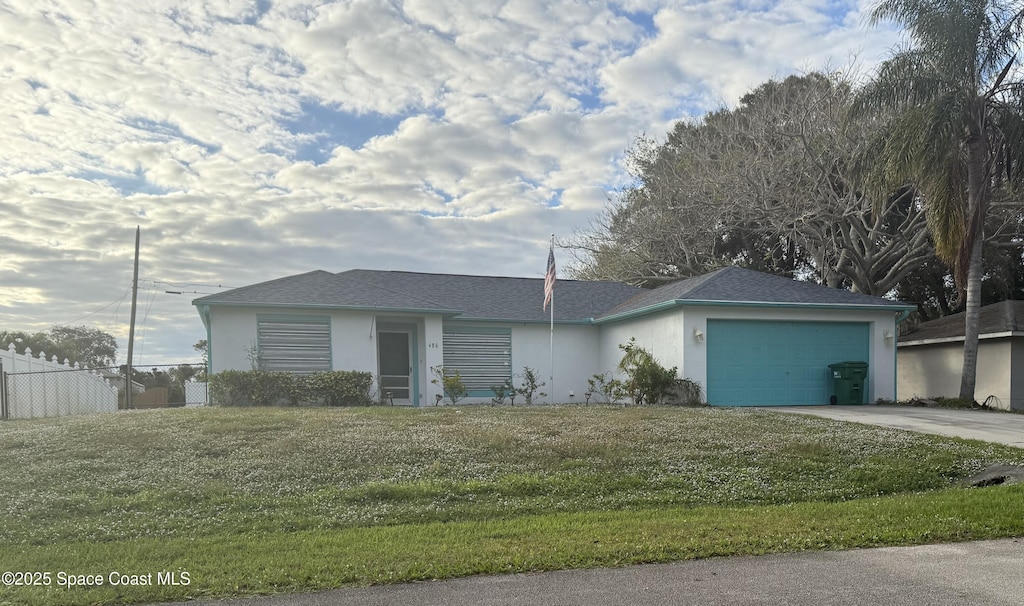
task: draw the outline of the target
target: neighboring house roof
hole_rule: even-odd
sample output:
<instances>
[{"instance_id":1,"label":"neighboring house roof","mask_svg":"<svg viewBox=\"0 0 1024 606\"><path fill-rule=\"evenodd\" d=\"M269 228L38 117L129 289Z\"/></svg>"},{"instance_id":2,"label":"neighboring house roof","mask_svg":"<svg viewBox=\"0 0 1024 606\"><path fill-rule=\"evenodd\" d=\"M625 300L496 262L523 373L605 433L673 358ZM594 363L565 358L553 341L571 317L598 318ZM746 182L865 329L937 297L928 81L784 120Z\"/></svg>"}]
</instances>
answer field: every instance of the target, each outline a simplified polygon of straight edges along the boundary
<instances>
[{"instance_id":1,"label":"neighboring house roof","mask_svg":"<svg viewBox=\"0 0 1024 606\"><path fill-rule=\"evenodd\" d=\"M979 334L983 339L1001 336L1012 336L1012 333L1024 333L1024 301L1008 300L984 306L979 310ZM917 330L900 337L900 345L917 345L938 342L948 342L963 341L965 330L965 311L941 318L921 323Z\"/></svg>"},{"instance_id":2,"label":"neighboring house roof","mask_svg":"<svg viewBox=\"0 0 1024 606\"><path fill-rule=\"evenodd\" d=\"M196 299L195 305L229 305L376 309L399 311L431 312L452 315L462 319L522 321L547 321L550 315L543 310L544 279L421 273L396 271L352 270L335 274L319 271L274 280ZM642 289L619 282L558 280L554 298L555 321L586 321L633 296Z\"/></svg>"},{"instance_id":3,"label":"neighboring house roof","mask_svg":"<svg viewBox=\"0 0 1024 606\"><path fill-rule=\"evenodd\" d=\"M598 320L609 320L624 316L637 315L671 306L692 303L817 306L887 308L909 310L914 307L900 302L824 286L751 270L729 266L701 276L685 279L639 294L601 315Z\"/></svg>"}]
</instances>

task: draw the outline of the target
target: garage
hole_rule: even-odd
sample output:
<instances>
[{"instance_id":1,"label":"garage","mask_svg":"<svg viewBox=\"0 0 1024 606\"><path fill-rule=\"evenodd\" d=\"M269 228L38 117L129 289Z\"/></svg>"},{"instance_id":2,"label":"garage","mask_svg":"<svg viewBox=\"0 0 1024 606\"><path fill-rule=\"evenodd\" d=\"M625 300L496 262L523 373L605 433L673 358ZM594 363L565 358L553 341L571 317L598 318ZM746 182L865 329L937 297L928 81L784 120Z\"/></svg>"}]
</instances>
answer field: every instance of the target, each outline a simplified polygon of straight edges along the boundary
<instances>
[{"instance_id":1,"label":"garage","mask_svg":"<svg viewBox=\"0 0 1024 606\"><path fill-rule=\"evenodd\" d=\"M771 321L709 319L707 323L707 402L717 406L822 405L829 403L832 380L827 365L847 361L869 362L870 323L861 322Z\"/></svg>"}]
</instances>

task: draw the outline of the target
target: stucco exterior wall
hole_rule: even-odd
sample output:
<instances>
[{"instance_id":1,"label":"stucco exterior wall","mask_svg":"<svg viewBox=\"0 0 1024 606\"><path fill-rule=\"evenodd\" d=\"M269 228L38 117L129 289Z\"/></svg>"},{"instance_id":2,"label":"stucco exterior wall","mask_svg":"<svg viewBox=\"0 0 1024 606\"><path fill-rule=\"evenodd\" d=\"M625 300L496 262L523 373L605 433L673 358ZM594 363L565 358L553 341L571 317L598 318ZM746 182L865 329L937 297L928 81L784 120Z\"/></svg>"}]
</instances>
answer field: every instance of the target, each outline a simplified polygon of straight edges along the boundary
<instances>
[{"instance_id":1,"label":"stucco exterior wall","mask_svg":"<svg viewBox=\"0 0 1024 606\"><path fill-rule=\"evenodd\" d=\"M616 369L624 353L618 346L627 344L635 336L638 345L650 352L661 365L667 368L678 367L682 375L685 351L685 322L682 307L613 323L601 325L601 335L599 365L596 373L611 372L618 379L625 378Z\"/></svg>"},{"instance_id":2,"label":"stucco exterior wall","mask_svg":"<svg viewBox=\"0 0 1024 606\"><path fill-rule=\"evenodd\" d=\"M536 370L544 382L548 383L542 390L550 395L542 400L547 403L584 402L588 379L597 371L600 333L597 327L589 325L555 325L554 336L554 390L551 384L551 334L549 325L537 324L520 324L512 326L512 362L514 374L521 374L524 365ZM515 379L516 386L521 382Z\"/></svg>"},{"instance_id":3,"label":"stucco exterior wall","mask_svg":"<svg viewBox=\"0 0 1024 606\"><path fill-rule=\"evenodd\" d=\"M257 316L262 315L279 315L293 317L309 316L330 318L332 366L335 370L351 370L376 372L376 349L375 338L371 335L373 314L369 312L340 312L326 313L313 311L285 310L274 308L237 308L216 306L210 308L212 346L210 351L212 372L216 373L225 370L250 370L249 348L257 342Z\"/></svg>"},{"instance_id":4,"label":"stucco exterior wall","mask_svg":"<svg viewBox=\"0 0 1024 606\"><path fill-rule=\"evenodd\" d=\"M536 372L537 380L546 384L537 391L549 394L543 398L535 399L535 403L561 403L584 402L588 379L596 372L598 360L599 332L596 326L556 324L554 332L554 390L552 390L551 347L551 332L549 324L523 323L452 322L452 327L486 327L510 329L511 339L511 373L519 376L527 365ZM490 403L491 396L465 398L466 403ZM440 388L430 385L428 403L434 403L434 394L441 393ZM513 376L515 386L521 385L521 378ZM520 396L516 403L523 402Z\"/></svg>"},{"instance_id":5,"label":"stucco exterior wall","mask_svg":"<svg viewBox=\"0 0 1024 606\"><path fill-rule=\"evenodd\" d=\"M706 390L707 386L707 358L706 345L708 336L707 323L708 319L725 320L760 320L839 322L864 322L869 324L869 374L867 384L867 402L873 402L879 398L892 399L896 392L896 348L894 339L885 340L886 330L891 336L896 334L896 314L892 311L817 309L753 306L745 307L711 306L685 306L683 315L685 321L681 331L683 349L681 375L697 382ZM699 341L692 333L696 329L705 335L705 341Z\"/></svg>"},{"instance_id":6,"label":"stucco exterior wall","mask_svg":"<svg viewBox=\"0 0 1024 606\"><path fill-rule=\"evenodd\" d=\"M373 314L369 312L335 312L330 314L331 320L332 369L336 370L355 371L377 373L376 338Z\"/></svg>"},{"instance_id":7,"label":"stucco exterior wall","mask_svg":"<svg viewBox=\"0 0 1024 606\"><path fill-rule=\"evenodd\" d=\"M895 315L892 311L812 310L788 308L708 306L680 306L657 313L601 325L555 325L555 380L552 394L548 324L535 323L456 323L462 325L509 327L512 338L512 373L519 374L526 365L534 369L542 381L549 383L541 390L551 394L542 402L584 402L588 379L596 373L614 371L623 355L618 346L633 338L667 367L678 366L681 376L697 381L706 389L707 381L706 342L694 337L695 328L707 338L707 319L868 322L870 331L868 401L896 397L895 345L884 338L885 331L895 334ZM246 350L256 341L257 313L322 316L331 317L332 365L337 370L356 370L377 373L377 331L381 322L408 326L414 336L417 399L413 404L432 405L441 388L430 383L430 368L443 363L443 323L441 316L408 314L378 315L370 311L344 311L324 312L215 306L210 308L210 357L212 373L230 369L248 370L250 365ZM1008 390L997 396L1006 402L1012 402ZM466 402L487 402L490 398L474 398Z\"/></svg>"},{"instance_id":8,"label":"stucco exterior wall","mask_svg":"<svg viewBox=\"0 0 1024 606\"><path fill-rule=\"evenodd\" d=\"M248 354L250 346L256 342L256 315L254 310L247 308L238 308L219 306L212 306L210 310L209 350L210 370L214 374L227 370L250 370L251 366Z\"/></svg>"},{"instance_id":9,"label":"stucco exterior wall","mask_svg":"<svg viewBox=\"0 0 1024 606\"><path fill-rule=\"evenodd\" d=\"M443 325L442 318L438 316L427 316L424 321L423 355L420 356L421 397L418 406L433 405L436 401L435 394L441 394L442 390L429 382L432 378L430 368L443 365Z\"/></svg>"},{"instance_id":10,"label":"stucco exterior wall","mask_svg":"<svg viewBox=\"0 0 1024 606\"><path fill-rule=\"evenodd\" d=\"M915 398L957 397L960 390L963 360L963 342L951 342L925 345L907 345L899 347L898 362L898 388L897 399L903 400ZM1024 369L1014 369L1010 362L1014 347L1020 348L1022 344L1015 344L1009 339L983 339L979 344L975 397L980 403L993 394L997 399L996 406L1007 409L1014 405L1015 400L1011 391L1011 371ZM1015 402L1019 409L1024 406L1019 394ZM1024 366L1021 361L1016 366Z\"/></svg>"}]
</instances>

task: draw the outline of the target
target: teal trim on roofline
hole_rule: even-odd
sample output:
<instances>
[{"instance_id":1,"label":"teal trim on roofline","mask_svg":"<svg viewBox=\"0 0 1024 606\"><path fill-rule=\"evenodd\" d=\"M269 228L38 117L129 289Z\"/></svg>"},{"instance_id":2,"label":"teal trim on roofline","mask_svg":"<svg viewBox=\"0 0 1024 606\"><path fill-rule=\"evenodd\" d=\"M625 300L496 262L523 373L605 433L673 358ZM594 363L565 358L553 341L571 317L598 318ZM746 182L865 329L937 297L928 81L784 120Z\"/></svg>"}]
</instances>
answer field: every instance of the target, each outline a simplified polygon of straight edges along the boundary
<instances>
[{"instance_id":1,"label":"teal trim on roofline","mask_svg":"<svg viewBox=\"0 0 1024 606\"><path fill-rule=\"evenodd\" d=\"M513 319L505 318L493 318L461 317L457 316L446 319L449 321L473 323L484 323L489 322L511 324L537 324L546 326L550 324L550 320ZM590 325L594 323L594 318L587 318L578 320L555 320L554 325Z\"/></svg>"},{"instance_id":2,"label":"teal trim on roofline","mask_svg":"<svg viewBox=\"0 0 1024 606\"><path fill-rule=\"evenodd\" d=\"M442 325L442 330L443 334L490 334L511 335L511 326L472 326L470 325L457 327L458 332L456 332L456 327Z\"/></svg>"},{"instance_id":3,"label":"teal trim on roofline","mask_svg":"<svg viewBox=\"0 0 1024 606\"><path fill-rule=\"evenodd\" d=\"M897 311L906 312L916 309L916 306L894 303L890 305L813 303L769 302L739 301L723 301L676 299L637 309L593 320L594 324L601 324L624 320L654 313L679 306L743 307L807 309L840 309L862 311L878 310L883 311Z\"/></svg>"},{"instance_id":4,"label":"teal trim on roofline","mask_svg":"<svg viewBox=\"0 0 1024 606\"><path fill-rule=\"evenodd\" d=\"M445 315L458 315L465 312L459 310L439 309L405 308L378 306L355 306L320 304L273 303L261 302L205 302L198 305L229 307L285 308L327 310L411 313Z\"/></svg>"}]
</instances>

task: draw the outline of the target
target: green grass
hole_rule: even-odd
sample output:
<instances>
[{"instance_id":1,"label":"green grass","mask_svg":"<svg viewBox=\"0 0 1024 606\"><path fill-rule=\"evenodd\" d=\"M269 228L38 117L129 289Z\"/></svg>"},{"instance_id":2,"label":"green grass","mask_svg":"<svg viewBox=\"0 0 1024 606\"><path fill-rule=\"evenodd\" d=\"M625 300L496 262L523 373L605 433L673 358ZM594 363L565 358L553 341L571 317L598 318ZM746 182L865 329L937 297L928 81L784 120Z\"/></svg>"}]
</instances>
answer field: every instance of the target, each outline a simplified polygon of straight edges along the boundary
<instances>
[{"instance_id":1,"label":"green grass","mask_svg":"<svg viewBox=\"0 0 1024 606\"><path fill-rule=\"evenodd\" d=\"M719 555L919 543L1024 535L1024 520L1013 514L1024 487L959 488L956 481L992 463L1024 464L1024 450L843 423L818 418L747 410L587 407L513 408L428 409L182 409L0 424L0 460L5 464L0 494L0 569L80 574L189 572L191 584L177 587L0 588L0 604L98 604L318 589L338 586L499 572L617 565Z\"/></svg>"}]
</instances>

